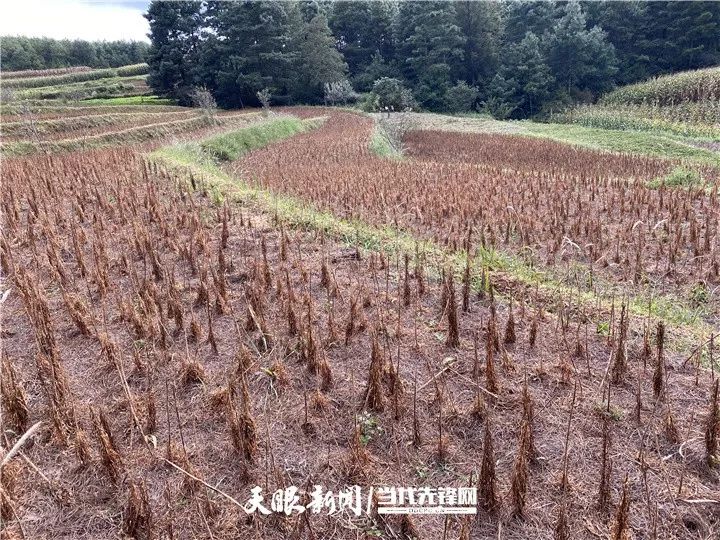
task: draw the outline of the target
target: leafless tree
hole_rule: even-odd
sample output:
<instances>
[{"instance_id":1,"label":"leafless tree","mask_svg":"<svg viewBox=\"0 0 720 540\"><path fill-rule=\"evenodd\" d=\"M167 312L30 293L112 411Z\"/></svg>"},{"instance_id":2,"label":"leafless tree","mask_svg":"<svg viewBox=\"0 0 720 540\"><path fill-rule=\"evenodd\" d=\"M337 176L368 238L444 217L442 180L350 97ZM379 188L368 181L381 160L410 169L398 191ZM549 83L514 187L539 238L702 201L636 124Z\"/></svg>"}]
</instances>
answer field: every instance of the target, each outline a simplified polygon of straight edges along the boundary
<instances>
[{"instance_id":1,"label":"leafless tree","mask_svg":"<svg viewBox=\"0 0 720 540\"><path fill-rule=\"evenodd\" d=\"M255 93L262 106L264 114L268 115L270 111L271 94L269 88L265 88Z\"/></svg>"},{"instance_id":2,"label":"leafless tree","mask_svg":"<svg viewBox=\"0 0 720 540\"><path fill-rule=\"evenodd\" d=\"M191 94L191 99L194 107L199 108L202 115L208 123L214 123L217 110L217 104L211 92L204 86L202 87L196 87Z\"/></svg>"}]
</instances>

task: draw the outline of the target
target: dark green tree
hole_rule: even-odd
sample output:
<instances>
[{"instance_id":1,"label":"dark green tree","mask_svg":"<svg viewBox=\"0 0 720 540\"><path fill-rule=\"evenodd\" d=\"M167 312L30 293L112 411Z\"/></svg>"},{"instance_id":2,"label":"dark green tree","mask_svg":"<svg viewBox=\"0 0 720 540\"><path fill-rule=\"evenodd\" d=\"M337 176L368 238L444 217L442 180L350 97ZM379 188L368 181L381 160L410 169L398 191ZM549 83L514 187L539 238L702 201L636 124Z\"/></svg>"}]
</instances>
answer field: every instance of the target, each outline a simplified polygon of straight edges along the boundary
<instances>
[{"instance_id":1,"label":"dark green tree","mask_svg":"<svg viewBox=\"0 0 720 540\"><path fill-rule=\"evenodd\" d=\"M212 23L216 37L213 41L214 54L220 61L213 81L209 81L208 87L215 90L215 97L221 106L240 107L259 104L256 93L265 88L269 89L276 104L289 101L289 88L291 83L294 54L290 46L293 20L290 15L297 15L297 6L289 3L268 1L244 1L240 2L218 2L214 9Z\"/></svg>"},{"instance_id":2,"label":"dark green tree","mask_svg":"<svg viewBox=\"0 0 720 540\"><path fill-rule=\"evenodd\" d=\"M347 66L342 55L335 47L335 41L324 15L316 15L310 22L303 24L300 31L293 40L296 53L295 65L296 75L292 93L296 101L306 103L319 103L323 96L323 84L335 82L346 78Z\"/></svg>"},{"instance_id":3,"label":"dark green tree","mask_svg":"<svg viewBox=\"0 0 720 540\"><path fill-rule=\"evenodd\" d=\"M528 32L521 42L509 49L507 63L503 71L513 89L513 94L511 101L517 115L525 117L535 115L543 103L551 94L554 88L555 82L545 61L540 48L541 43L539 38L532 32Z\"/></svg>"},{"instance_id":4,"label":"dark green tree","mask_svg":"<svg viewBox=\"0 0 720 540\"><path fill-rule=\"evenodd\" d=\"M95 68L110 67L116 67L127 64L144 62L149 46L143 42L128 42L124 41L102 42L90 42L82 40L58 40L47 38L33 38L18 36L3 36L2 41L2 70L9 71L36 69L50 69L77 66L87 66Z\"/></svg>"},{"instance_id":5,"label":"dark green tree","mask_svg":"<svg viewBox=\"0 0 720 540\"><path fill-rule=\"evenodd\" d=\"M497 73L492 80L489 85L486 99L482 103L484 111L497 119L505 119L510 117L515 111L517 102L517 88L515 81L509 80L501 73Z\"/></svg>"},{"instance_id":6,"label":"dark green tree","mask_svg":"<svg viewBox=\"0 0 720 540\"><path fill-rule=\"evenodd\" d=\"M545 31L552 28L557 20L562 16L561 8L556 2L545 0L510 0L502 3L504 14L503 12L504 39L506 44L512 44L517 43L523 39L527 32L531 32L538 36L542 36Z\"/></svg>"},{"instance_id":7,"label":"dark green tree","mask_svg":"<svg viewBox=\"0 0 720 540\"><path fill-rule=\"evenodd\" d=\"M399 17L407 16L409 20L403 21L398 46L400 51L404 52L407 78L411 82L415 97L423 107L435 110L441 109L445 106L444 97L447 90L458 77L462 67L464 38L459 27L455 24L456 18L455 9L452 3L430 1L401 3ZM409 30L407 37L402 34Z\"/></svg>"},{"instance_id":8,"label":"dark green tree","mask_svg":"<svg viewBox=\"0 0 720 540\"><path fill-rule=\"evenodd\" d=\"M445 100L447 110L451 112L468 112L472 111L479 96L479 91L477 87L468 85L465 81L459 81L457 84L451 87L446 91Z\"/></svg>"},{"instance_id":9,"label":"dark green tree","mask_svg":"<svg viewBox=\"0 0 720 540\"><path fill-rule=\"evenodd\" d=\"M94 66L97 62L97 58L96 49L91 42L78 40L70 43L68 50L68 57L72 59L73 63L77 63L77 65Z\"/></svg>"},{"instance_id":10,"label":"dark green tree","mask_svg":"<svg viewBox=\"0 0 720 540\"><path fill-rule=\"evenodd\" d=\"M462 66L460 73L460 77L472 86L485 87L497 71L500 61L499 49L501 45L501 14L502 8L501 4L493 2L478 2L466 0L455 2L456 22L464 38Z\"/></svg>"},{"instance_id":11,"label":"dark green tree","mask_svg":"<svg viewBox=\"0 0 720 540\"><path fill-rule=\"evenodd\" d=\"M393 18L397 9L393 3L385 1L353 0L333 3L329 19L329 25L336 40L338 50L343 54L348 65L349 75L359 90L369 90L375 80L365 74L366 70L378 72L378 64L387 64L394 52L392 29ZM376 66L370 68L374 61ZM383 75L388 74L383 70Z\"/></svg>"},{"instance_id":12,"label":"dark green tree","mask_svg":"<svg viewBox=\"0 0 720 540\"><path fill-rule=\"evenodd\" d=\"M194 75L200 50L204 25L203 3L199 1L170 2L152 1L145 16L150 26L151 47L148 56L149 71L148 83L157 94L173 96L188 104L189 96L193 86L200 83Z\"/></svg>"},{"instance_id":13,"label":"dark green tree","mask_svg":"<svg viewBox=\"0 0 720 540\"><path fill-rule=\"evenodd\" d=\"M391 78L398 75L398 69L396 64L388 62L377 52L373 57L369 65L360 73L355 76L352 80L357 90L362 91L369 90L378 79L386 77Z\"/></svg>"},{"instance_id":14,"label":"dark green tree","mask_svg":"<svg viewBox=\"0 0 720 540\"><path fill-rule=\"evenodd\" d=\"M596 93L611 88L613 79L617 71L614 47L607 41L605 32L601 28L596 26L588 30L586 26L586 17L579 2L571 1L565 5L563 17L556 22L551 31L546 32L543 37L547 61L553 75L561 87L569 94L574 91L588 91Z\"/></svg>"},{"instance_id":15,"label":"dark green tree","mask_svg":"<svg viewBox=\"0 0 720 540\"><path fill-rule=\"evenodd\" d=\"M587 13L588 25L593 26L600 26L607 34L608 41L614 45L618 62L618 72L614 81L618 84L627 84L649 77L653 70L650 55L651 53L646 30L649 23L647 10L650 3L634 1L604 1L586 3L584 7Z\"/></svg>"},{"instance_id":16,"label":"dark green tree","mask_svg":"<svg viewBox=\"0 0 720 540\"><path fill-rule=\"evenodd\" d=\"M647 6L647 15L645 21L647 48L647 53L652 64L650 71L654 74L712 66L720 63L720 2L649 2Z\"/></svg>"},{"instance_id":17,"label":"dark green tree","mask_svg":"<svg viewBox=\"0 0 720 540\"><path fill-rule=\"evenodd\" d=\"M46 67L43 61L29 43L27 38L17 37L4 37L2 40L2 68L7 71L23 70L30 69L42 69ZM52 66L56 68L61 66Z\"/></svg>"}]
</instances>

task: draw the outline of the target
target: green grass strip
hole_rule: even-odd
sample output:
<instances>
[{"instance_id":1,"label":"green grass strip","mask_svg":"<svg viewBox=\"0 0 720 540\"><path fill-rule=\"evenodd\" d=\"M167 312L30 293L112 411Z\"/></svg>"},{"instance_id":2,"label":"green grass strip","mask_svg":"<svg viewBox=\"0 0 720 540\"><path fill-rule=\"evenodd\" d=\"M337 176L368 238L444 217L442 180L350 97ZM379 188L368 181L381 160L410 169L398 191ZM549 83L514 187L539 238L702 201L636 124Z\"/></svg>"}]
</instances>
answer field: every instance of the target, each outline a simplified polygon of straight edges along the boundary
<instances>
[{"instance_id":1,"label":"green grass strip","mask_svg":"<svg viewBox=\"0 0 720 540\"><path fill-rule=\"evenodd\" d=\"M401 160L405 159L401 151L398 151L393 145L388 135L379 125L380 124L376 122L369 144L369 149L375 154L380 157L397 160Z\"/></svg>"},{"instance_id":2,"label":"green grass strip","mask_svg":"<svg viewBox=\"0 0 720 540\"><path fill-rule=\"evenodd\" d=\"M312 125L294 117L284 117L263 124L219 135L205 140L200 143L202 150L222 161L231 161L237 159L251 150L265 146L275 141L290 137L308 130Z\"/></svg>"}]
</instances>

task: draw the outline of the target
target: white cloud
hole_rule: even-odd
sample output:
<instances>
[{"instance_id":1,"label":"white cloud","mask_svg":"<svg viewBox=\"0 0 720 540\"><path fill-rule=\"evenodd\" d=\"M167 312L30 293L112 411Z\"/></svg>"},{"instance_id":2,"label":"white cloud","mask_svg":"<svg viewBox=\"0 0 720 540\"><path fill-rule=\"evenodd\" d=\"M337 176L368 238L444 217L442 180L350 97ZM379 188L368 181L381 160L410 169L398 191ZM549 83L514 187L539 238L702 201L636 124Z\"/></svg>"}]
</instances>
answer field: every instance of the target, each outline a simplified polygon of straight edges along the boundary
<instances>
[{"instance_id":1,"label":"white cloud","mask_svg":"<svg viewBox=\"0 0 720 540\"><path fill-rule=\"evenodd\" d=\"M143 17L143 9L138 6L139 2L76 0L11 0L3 3L2 12L0 19L0 35L17 35L63 39L106 40L148 40L146 35L149 31L148 21Z\"/></svg>"}]
</instances>

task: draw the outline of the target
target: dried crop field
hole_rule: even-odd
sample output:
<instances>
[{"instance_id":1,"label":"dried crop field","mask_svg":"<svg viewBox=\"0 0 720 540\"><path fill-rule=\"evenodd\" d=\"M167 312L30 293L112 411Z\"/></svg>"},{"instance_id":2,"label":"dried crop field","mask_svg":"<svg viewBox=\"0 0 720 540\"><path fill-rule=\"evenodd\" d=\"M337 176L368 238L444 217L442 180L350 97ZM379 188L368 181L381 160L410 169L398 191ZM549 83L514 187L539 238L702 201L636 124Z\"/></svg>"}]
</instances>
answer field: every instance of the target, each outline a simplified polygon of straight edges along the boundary
<instances>
[{"instance_id":1,"label":"dried crop field","mask_svg":"<svg viewBox=\"0 0 720 540\"><path fill-rule=\"evenodd\" d=\"M684 190L654 185L651 180L671 170L673 161L583 149L541 139L498 134L486 135L426 131L412 132L405 139L408 160L392 161L373 155L366 145L373 127L371 120L356 114L334 111L321 128L258 151L226 167L230 172L242 174L258 186L304 199L341 216L401 227L454 248L460 247L469 230L473 230L473 246L519 254L532 265L565 265L576 262L622 285L650 284L663 290L696 283L711 291L720 281L720 237L717 226L720 214L716 168L704 167L705 183Z\"/></svg>"},{"instance_id":2,"label":"dried crop field","mask_svg":"<svg viewBox=\"0 0 720 540\"><path fill-rule=\"evenodd\" d=\"M53 105L29 105L28 109L32 115L31 120L37 123L44 121L57 121L71 126L74 118L106 115L111 116L119 114L162 114L168 112L178 112L187 111L184 107L165 105L153 105L149 106L135 105L120 106L114 105L82 105L57 104ZM7 106L3 112L3 125L7 124L22 123L28 117L27 112L23 113L18 107Z\"/></svg>"},{"instance_id":3,"label":"dried crop field","mask_svg":"<svg viewBox=\"0 0 720 540\"><path fill-rule=\"evenodd\" d=\"M12 121L3 124L2 148L6 155L15 155L82 150L106 146L131 145L137 146L141 143L159 144L187 133L199 136L243 126L260 120L259 114L251 110L239 112L221 112L210 122L193 109L159 106L122 107L122 112L107 114L87 107L89 115L65 116L64 109L55 113L38 115L31 111L23 115L10 117Z\"/></svg>"},{"instance_id":4,"label":"dried crop field","mask_svg":"<svg viewBox=\"0 0 720 540\"><path fill-rule=\"evenodd\" d=\"M60 140L74 137L100 134L107 131L108 125L115 129L122 129L186 118L197 116L192 110L174 111L107 114L98 114L68 118L63 115L58 115L49 119L35 121L33 127L36 132L38 141L55 140ZM21 121L3 123L3 141L10 141L28 139L28 127L27 122Z\"/></svg>"},{"instance_id":5,"label":"dried crop field","mask_svg":"<svg viewBox=\"0 0 720 540\"><path fill-rule=\"evenodd\" d=\"M443 263L414 252L386 255L349 248L311 230L294 230L253 206L231 202L214 205L199 177L167 171L129 148L5 159L7 194L3 199L2 271L10 292L3 302L2 392L4 448L10 448L32 424L43 425L3 467L1 509L7 538L483 538L712 537L720 531L719 483L716 465L720 418L715 373L667 348L664 325L646 323L642 332L618 302L606 337L572 317L573 309L551 316L531 290L507 302L493 296L493 276L484 276L481 289L472 288L468 276L440 278ZM384 162L366 153L371 121L355 115L334 112L322 127L256 151L237 163L272 187L308 197L343 214L354 212L372 220L399 219L431 232L449 206L429 181L444 173L445 196L461 203L460 182L472 172L487 183L508 179L498 165ZM248 516L239 507L257 484L268 492L293 485L306 488L316 483L335 491L347 485L479 486L478 519L336 515ZM718 208L695 193L663 192L666 208ZM347 164L348 156L362 156L375 170L374 183L358 162ZM592 180L600 185L622 201L619 181ZM543 174L517 169L511 175L543 183ZM555 178L569 187L581 181L558 168ZM428 184L427 199L411 198L421 178ZM462 243L468 223L457 219L453 234ZM628 202L650 196L625 185ZM319 196L333 177L336 200ZM390 185L391 180L405 188L405 202ZM494 221L485 241L503 232ZM305 193L298 178L318 185ZM279 165L294 157L293 174ZM465 218L477 210L458 206ZM477 181L465 189L486 189Z\"/></svg>"}]
</instances>

